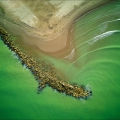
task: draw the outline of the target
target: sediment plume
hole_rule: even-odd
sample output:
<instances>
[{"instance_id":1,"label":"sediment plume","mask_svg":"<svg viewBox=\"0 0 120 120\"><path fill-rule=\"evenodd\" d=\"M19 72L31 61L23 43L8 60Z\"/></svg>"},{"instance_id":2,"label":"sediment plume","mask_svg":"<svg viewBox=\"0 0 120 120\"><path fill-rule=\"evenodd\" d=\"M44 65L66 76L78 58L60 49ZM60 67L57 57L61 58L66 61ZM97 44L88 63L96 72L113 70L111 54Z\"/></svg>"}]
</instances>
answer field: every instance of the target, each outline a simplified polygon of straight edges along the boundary
<instances>
[{"instance_id":1,"label":"sediment plume","mask_svg":"<svg viewBox=\"0 0 120 120\"><path fill-rule=\"evenodd\" d=\"M61 93L65 93L67 95L77 98L77 99L84 98L86 99L87 98L91 95L92 95L92 91L86 89L85 86L82 85L82 86L73 85L61 79L56 73L55 69L52 64L49 64L44 61L40 61L38 64L38 61L33 58L33 57L29 55L25 52L24 52L16 45L15 44L10 35L1 25L0 27L0 33L1 39L4 43L4 44L8 46L8 47L11 51L15 52L15 53L18 57L22 64L23 65L25 65L31 72L34 76L38 82L39 83L38 88L38 93L47 86L49 86Z\"/></svg>"}]
</instances>

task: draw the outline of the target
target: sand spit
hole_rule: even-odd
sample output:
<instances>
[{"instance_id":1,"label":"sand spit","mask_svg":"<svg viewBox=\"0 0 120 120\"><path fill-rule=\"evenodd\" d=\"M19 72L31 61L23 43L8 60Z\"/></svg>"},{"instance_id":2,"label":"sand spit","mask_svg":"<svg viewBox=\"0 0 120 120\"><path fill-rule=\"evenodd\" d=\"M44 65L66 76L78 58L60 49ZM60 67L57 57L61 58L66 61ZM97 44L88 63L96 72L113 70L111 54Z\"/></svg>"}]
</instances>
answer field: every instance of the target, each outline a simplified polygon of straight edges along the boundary
<instances>
[{"instance_id":1,"label":"sand spit","mask_svg":"<svg viewBox=\"0 0 120 120\"><path fill-rule=\"evenodd\" d=\"M56 57L59 56L58 58L62 58L68 56L73 50L74 49L73 44L70 44L72 37L71 39L72 32L68 32L72 30L72 27L71 27L75 20L81 16L85 13L107 2L112 1L110 0L84 0L76 1L78 0L72 1L67 0L69 1L60 0L62 1L46 0L43 1L37 0L33 2L33 0L7 0L7 2L3 0L1 0L0 3L1 10L0 13L0 24L12 35L19 36L24 39L20 41L26 43L29 45L34 45L39 48L39 50L47 53L48 54ZM69 52L64 53L64 51L68 51ZM61 54L60 56L58 55Z\"/></svg>"}]
</instances>

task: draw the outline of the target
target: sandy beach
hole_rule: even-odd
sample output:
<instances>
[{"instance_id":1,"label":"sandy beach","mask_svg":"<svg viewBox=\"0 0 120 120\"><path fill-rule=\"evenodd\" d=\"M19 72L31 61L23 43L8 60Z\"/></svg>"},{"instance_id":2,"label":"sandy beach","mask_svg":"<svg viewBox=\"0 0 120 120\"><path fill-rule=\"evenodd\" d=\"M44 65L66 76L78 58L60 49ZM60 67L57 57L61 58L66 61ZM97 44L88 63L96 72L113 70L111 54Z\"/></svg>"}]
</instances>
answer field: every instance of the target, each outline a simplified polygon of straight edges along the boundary
<instances>
[{"instance_id":1,"label":"sandy beach","mask_svg":"<svg viewBox=\"0 0 120 120\"><path fill-rule=\"evenodd\" d=\"M64 6L64 8L59 8L59 11L61 10L62 9L62 11L61 13L59 12L57 17L57 13L53 13L55 14L51 17L51 16L47 19L50 19L47 21L39 20L36 25L36 21L29 22L27 22L28 18L26 16L26 20L25 22L25 18L17 21L16 23L16 17L15 15L11 17L15 23L15 24L9 20L7 19L1 19L0 22L3 27L8 30L10 34L15 36L19 36L22 38L19 42L28 44L30 46L36 46L39 50L44 52L55 57L59 58L63 58L67 56L73 51L74 47L74 46L71 41L74 37L74 34L72 30L72 26L76 20L80 18L83 15L93 9L105 3L111 1L109 0L103 1L105 0L97 1L89 0L85 1L81 0L77 6L76 3L74 3L75 5L70 8L70 7L72 3L67 5L66 9ZM54 23L56 24L51 27L48 25L50 24ZM2 6L7 6L7 5L6 1L4 4L4 1ZM69 11L65 14L62 13L64 10ZM43 26L39 26L38 28L38 24L41 24L41 21L42 21ZM19 6L22 6L22 2L21 4L18 0L17 2L19 3ZM46 14L44 10L43 12L45 13L42 15L46 16L47 12ZM8 16L6 18L9 16L9 11L8 13L6 12ZM11 8L11 13L14 13ZM51 10L54 12L56 9ZM12 1L10 4L11 4L14 2ZM62 17L59 17L60 15L60 13ZM28 4L27 2L25 5ZM65 2L61 3L64 4L64 3ZM39 4L44 4L42 3L41 3ZM6 11L9 9L5 8L7 9ZM33 10L32 7L31 10ZM31 17L33 15L32 13ZM20 13L19 16L21 15Z\"/></svg>"}]
</instances>

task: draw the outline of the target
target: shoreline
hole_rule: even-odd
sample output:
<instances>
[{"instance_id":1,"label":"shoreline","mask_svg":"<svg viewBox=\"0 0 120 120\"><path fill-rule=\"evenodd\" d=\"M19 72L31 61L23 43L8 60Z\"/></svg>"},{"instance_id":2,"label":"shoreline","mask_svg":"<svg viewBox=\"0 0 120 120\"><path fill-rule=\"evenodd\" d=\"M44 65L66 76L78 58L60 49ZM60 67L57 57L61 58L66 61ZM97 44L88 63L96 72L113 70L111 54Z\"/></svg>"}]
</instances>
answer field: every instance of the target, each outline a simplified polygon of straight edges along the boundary
<instances>
[{"instance_id":1,"label":"shoreline","mask_svg":"<svg viewBox=\"0 0 120 120\"><path fill-rule=\"evenodd\" d=\"M99 1L95 2L91 0L87 3L82 5L80 5L74 9L69 13L61 18L52 29L49 29L50 33L50 34L45 31L43 31L43 33L41 29L33 28L29 26L25 25L25 27L24 24L20 24L23 25L25 28L26 30L31 31L32 31L35 36L34 37L42 39L44 41L53 41L51 40L56 39L68 29L69 29L70 26L78 19L79 19L84 15L97 8L113 1L116 1L114 0L109 0L103 1L105 0L98 2ZM54 21L54 18L53 19Z\"/></svg>"},{"instance_id":2,"label":"shoreline","mask_svg":"<svg viewBox=\"0 0 120 120\"><path fill-rule=\"evenodd\" d=\"M40 34L41 34L39 30L37 31L36 30L38 29L28 27L28 29L26 25L19 24L17 25L11 22L7 21L7 19L1 19L1 22L3 26L4 26L6 30L8 30L11 35L19 36L22 38L21 43L23 42L24 43L29 45L30 46L34 45L35 46L41 51L46 54L57 58L56 56L58 55L58 58L61 58L68 56L73 50L73 46L75 45L70 45L71 37L69 36L74 36L72 32L69 32L69 29L73 30L71 29L73 28L69 28L75 23L75 21L90 11L96 9L94 8L98 8L101 5L106 4L104 3L109 2L112 0L108 0L106 1L100 1L99 3L97 2L90 1L84 5L76 7L75 8L75 9L61 19L53 29L50 30L53 31L52 34L49 35L45 37L46 36L40 36ZM64 51L67 50L67 51L68 52L63 54L63 50ZM70 46L70 51L69 49ZM37 33L38 32L38 36ZM60 53L60 57L59 55Z\"/></svg>"}]
</instances>

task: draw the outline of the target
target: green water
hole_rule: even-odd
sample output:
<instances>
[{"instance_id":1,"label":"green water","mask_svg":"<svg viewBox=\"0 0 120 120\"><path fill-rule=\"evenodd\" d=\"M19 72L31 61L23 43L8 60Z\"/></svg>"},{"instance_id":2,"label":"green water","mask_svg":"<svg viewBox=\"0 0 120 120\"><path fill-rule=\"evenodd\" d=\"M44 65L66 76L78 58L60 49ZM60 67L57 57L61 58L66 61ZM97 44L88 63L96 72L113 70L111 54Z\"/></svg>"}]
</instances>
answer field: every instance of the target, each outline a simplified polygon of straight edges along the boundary
<instances>
[{"instance_id":1,"label":"green water","mask_svg":"<svg viewBox=\"0 0 120 120\"><path fill-rule=\"evenodd\" d=\"M73 63L67 63L65 59L61 59L59 63L54 60L55 66L60 67L63 71L66 76L73 82L86 85L93 91L93 96L87 100L79 100L54 91L49 87L45 88L40 94L37 94L37 82L34 78L30 71L23 67L3 43L4 42L0 41L0 119L66 119L120 119L119 113L120 109L120 62L120 1L115 2L99 8L91 12L80 19L75 23L74 28L75 37L73 41L75 48L76 55Z\"/></svg>"}]
</instances>

